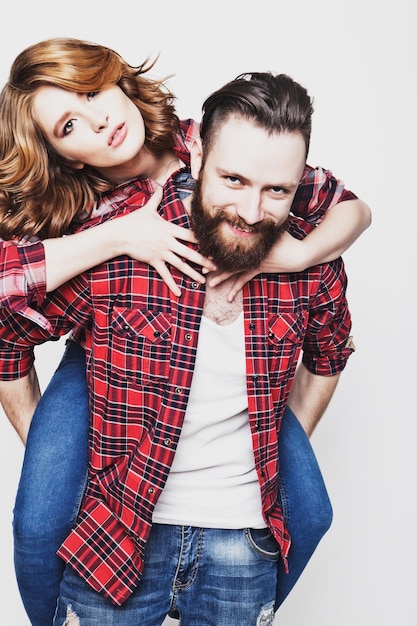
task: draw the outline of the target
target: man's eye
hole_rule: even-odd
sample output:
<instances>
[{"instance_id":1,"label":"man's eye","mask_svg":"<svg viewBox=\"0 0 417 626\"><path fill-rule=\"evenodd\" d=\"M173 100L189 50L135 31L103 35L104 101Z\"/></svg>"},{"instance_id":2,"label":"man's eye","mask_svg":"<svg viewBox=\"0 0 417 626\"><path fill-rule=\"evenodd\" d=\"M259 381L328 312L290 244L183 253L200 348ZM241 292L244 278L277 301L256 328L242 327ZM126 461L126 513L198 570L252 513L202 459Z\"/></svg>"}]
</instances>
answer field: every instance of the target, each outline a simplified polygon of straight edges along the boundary
<instances>
[{"instance_id":1,"label":"man's eye","mask_svg":"<svg viewBox=\"0 0 417 626\"><path fill-rule=\"evenodd\" d=\"M288 193L288 190L282 187L278 186L276 187L272 187L270 188L272 193L275 195L284 195Z\"/></svg>"},{"instance_id":2,"label":"man's eye","mask_svg":"<svg viewBox=\"0 0 417 626\"><path fill-rule=\"evenodd\" d=\"M72 131L74 128L74 124L73 120L70 120L64 125L63 130L63 135L65 136L72 132Z\"/></svg>"}]
</instances>

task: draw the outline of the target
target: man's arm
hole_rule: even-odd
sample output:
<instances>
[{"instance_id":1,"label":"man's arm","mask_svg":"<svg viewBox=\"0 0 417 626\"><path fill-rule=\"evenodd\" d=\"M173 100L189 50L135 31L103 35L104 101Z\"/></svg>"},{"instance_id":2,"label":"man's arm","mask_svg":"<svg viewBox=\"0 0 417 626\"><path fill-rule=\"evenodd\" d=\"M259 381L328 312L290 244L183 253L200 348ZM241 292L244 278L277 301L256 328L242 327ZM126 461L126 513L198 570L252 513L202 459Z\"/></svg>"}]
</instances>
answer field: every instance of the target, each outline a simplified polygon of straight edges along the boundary
<instances>
[{"instance_id":1,"label":"man's arm","mask_svg":"<svg viewBox=\"0 0 417 626\"><path fill-rule=\"evenodd\" d=\"M32 367L29 374L19 379L7 381L0 381L0 402L6 415L22 441L25 445L32 417L40 397L40 390L36 370Z\"/></svg>"},{"instance_id":2,"label":"man's arm","mask_svg":"<svg viewBox=\"0 0 417 626\"><path fill-rule=\"evenodd\" d=\"M297 417L309 437L311 436L314 430L325 411L334 393L340 374L329 376L316 375L311 373L301 362L296 371L291 391L288 400L288 405Z\"/></svg>"}]
</instances>

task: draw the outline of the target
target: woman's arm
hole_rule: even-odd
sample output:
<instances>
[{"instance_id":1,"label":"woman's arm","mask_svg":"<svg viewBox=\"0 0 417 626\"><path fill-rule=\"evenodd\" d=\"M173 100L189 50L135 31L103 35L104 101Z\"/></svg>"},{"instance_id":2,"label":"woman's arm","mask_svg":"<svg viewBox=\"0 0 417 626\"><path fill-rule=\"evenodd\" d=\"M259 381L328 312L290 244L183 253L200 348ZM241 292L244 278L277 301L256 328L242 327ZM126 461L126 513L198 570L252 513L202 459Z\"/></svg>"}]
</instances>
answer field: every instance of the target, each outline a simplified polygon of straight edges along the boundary
<instances>
[{"instance_id":1,"label":"woman's arm","mask_svg":"<svg viewBox=\"0 0 417 626\"><path fill-rule=\"evenodd\" d=\"M299 240L286 233L282 239L275 245L270 254L262 265L262 272L287 272L302 271L314 265L332 261L342 255L371 224L371 210L361 199L342 201L328 210L323 219L304 239Z\"/></svg>"},{"instance_id":2,"label":"woman's arm","mask_svg":"<svg viewBox=\"0 0 417 626\"><path fill-rule=\"evenodd\" d=\"M162 219L156 211L161 199L162 191L158 189L144 207L125 216L105 222L97 226L75 234L60 238L44 240L46 267L46 292L52 291L71 278L100 263L120 255L127 255L154 267L175 295L179 296L180 292L166 264L171 265L198 282L205 282L204 276L192 268L187 261L200 265L208 271L214 269L214 265L199 253L180 241L195 242L193 232Z\"/></svg>"},{"instance_id":3,"label":"woman's arm","mask_svg":"<svg viewBox=\"0 0 417 626\"><path fill-rule=\"evenodd\" d=\"M286 231L275 245L266 259L256 271L242 273L237 276L229 295L228 301L232 301L243 285L256 275L260 273L266 273L302 271L314 265L331 261L342 255L371 224L371 211L367 204L359 199L342 201L328 209L324 217L311 233L301 240L295 239ZM209 284L213 287L230 277L232 273L216 272L210 279Z\"/></svg>"},{"instance_id":4,"label":"woman's arm","mask_svg":"<svg viewBox=\"0 0 417 626\"><path fill-rule=\"evenodd\" d=\"M294 252L287 270L280 271L301 271L319 263L329 262L341 256L371 224L371 211L368 205L359 199L343 201L328 210L320 224L306 237L302 240L295 240ZM277 253L276 266L280 261L285 262L277 245Z\"/></svg>"}]
</instances>

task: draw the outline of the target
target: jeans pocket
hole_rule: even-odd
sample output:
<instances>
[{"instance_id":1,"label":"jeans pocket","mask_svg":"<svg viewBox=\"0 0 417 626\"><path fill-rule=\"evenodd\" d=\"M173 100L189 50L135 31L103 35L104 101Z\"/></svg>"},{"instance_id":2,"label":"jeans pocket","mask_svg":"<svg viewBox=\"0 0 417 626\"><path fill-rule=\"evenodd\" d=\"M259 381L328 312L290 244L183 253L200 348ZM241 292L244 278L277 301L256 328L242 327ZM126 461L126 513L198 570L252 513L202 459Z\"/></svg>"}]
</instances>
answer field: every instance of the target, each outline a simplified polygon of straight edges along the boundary
<instances>
[{"instance_id":1,"label":"jeans pocket","mask_svg":"<svg viewBox=\"0 0 417 626\"><path fill-rule=\"evenodd\" d=\"M278 560L280 553L279 545L268 528L259 529L248 528L244 529L246 538L251 548L261 557L273 561Z\"/></svg>"}]
</instances>

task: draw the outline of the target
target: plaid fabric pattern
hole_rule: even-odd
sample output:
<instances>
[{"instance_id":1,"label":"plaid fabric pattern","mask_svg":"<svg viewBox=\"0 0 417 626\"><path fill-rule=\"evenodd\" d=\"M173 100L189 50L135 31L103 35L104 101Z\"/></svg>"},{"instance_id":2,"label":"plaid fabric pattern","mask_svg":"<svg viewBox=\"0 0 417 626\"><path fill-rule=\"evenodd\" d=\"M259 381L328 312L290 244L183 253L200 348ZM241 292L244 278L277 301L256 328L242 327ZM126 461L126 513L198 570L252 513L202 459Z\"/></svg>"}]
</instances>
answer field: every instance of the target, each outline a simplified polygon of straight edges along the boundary
<instances>
[{"instance_id":1,"label":"plaid fabric pattern","mask_svg":"<svg viewBox=\"0 0 417 626\"><path fill-rule=\"evenodd\" d=\"M1 310L4 323L0 328L2 377L8 379L11 354L31 364L31 345L65 334L74 327L86 328L87 372L90 390L91 414L89 483L76 525L59 550L59 555L77 571L95 590L120 605L128 598L139 582L143 566L144 550L150 530L153 509L166 481L180 435L192 382L205 288L173 269L173 273L182 290L181 298L174 297L153 268L124 256L102 264L70 281L47 298L38 312L48 321L47 327L23 316ZM280 423L300 353L311 372L322 375L333 375L342 371L353 349L348 344L351 322L346 299L346 277L342 261L338 260L297 273L258 276L244 287L243 296L248 404L255 463L259 479L264 517L279 543L285 563L291 542L276 498L279 467L279 439ZM152 193L152 185L143 180L136 193L119 197L111 210L88 222L87 227L108 219L114 219L143 205ZM173 178L165 186L161 210L164 217L182 226L190 227ZM318 201L322 184L332 178L331 189L338 201L344 197L343 187L325 170L306 168L307 186ZM314 226L292 217L288 229L299 238L305 236ZM308 204L307 192L297 202Z\"/></svg>"},{"instance_id":2,"label":"plaid fabric pattern","mask_svg":"<svg viewBox=\"0 0 417 626\"><path fill-rule=\"evenodd\" d=\"M183 277L181 299L173 297L163 282L150 267L122 258L96 270L90 277L91 303L94 313L87 348L92 417L90 458L91 464L90 481L78 523L59 551L60 556L85 578L92 587L119 604L125 601L139 581L143 565L143 550L151 527L152 511L167 478L181 431L191 385L204 298L204 288ZM301 348L304 362L315 374L332 375L342 371L352 350L347 345L350 329L350 318L345 297L346 279L341 260L300 273L263 277L252 281L244 289L244 317L246 343L248 406L253 439L255 463L259 476L264 516L277 538L284 558L288 553L290 542L276 498L279 465L278 444L280 422ZM63 291L64 298L56 312L77 300L78 289L72 291L68 285ZM176 202L170 202L171 218L178 217Z\"/></svg>"},{"instance_id":3,"label":"plaid fabric pattern","mask_svg":"<svg viewBox=\"0 0 417 626\"><path fill-rule=\"evenodd\" d=\"M39 297L41 302L44 297L46 285L44 248L40 241L28 242L24 245L14 241L0 241L0 252L1 256L0 273L0 299L2 306L32 318L37 323L42 323L42 319L38 312L31 310L29 303Z\"/></svg>"}]
</instances>

